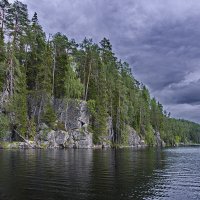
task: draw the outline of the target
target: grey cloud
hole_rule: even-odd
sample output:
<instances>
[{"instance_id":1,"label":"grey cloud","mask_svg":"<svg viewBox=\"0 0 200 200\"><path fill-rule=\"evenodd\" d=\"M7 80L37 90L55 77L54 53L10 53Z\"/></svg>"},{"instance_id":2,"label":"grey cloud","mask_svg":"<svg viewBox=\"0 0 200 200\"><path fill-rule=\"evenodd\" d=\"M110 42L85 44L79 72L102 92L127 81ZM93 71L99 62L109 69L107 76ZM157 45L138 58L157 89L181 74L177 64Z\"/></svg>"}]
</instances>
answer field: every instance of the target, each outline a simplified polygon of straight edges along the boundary
<instances>
[{"instance_id":1,"label":"grey cloud","mask_svg":"<svg viewBox=\"0 0 200 200\"><path fill-rule=\"evenodd\" d=\"M187 85L184 85L180 86L177 84L170 86L169 87L164 89L160 94L164 103L181 104L186 104L184 103L191 104L191 105L198 104L200 101L200 95L199 91L200 85L200 80L196 81L198 82L193 82Z\"/></svg>"},{"instance_id":2,"label":"grey cloud","mask_svg":"<svg viewBox=\"0 0 200 200\"><path fill-rule=\"evenodd\" d=\"M195 122L199 123L199 117L200 105L181 104L171 104L173 105L168 105L166 108L167 110L171 112L173 117L189 120L191 120Z\"/></svg>"}]
</instances>

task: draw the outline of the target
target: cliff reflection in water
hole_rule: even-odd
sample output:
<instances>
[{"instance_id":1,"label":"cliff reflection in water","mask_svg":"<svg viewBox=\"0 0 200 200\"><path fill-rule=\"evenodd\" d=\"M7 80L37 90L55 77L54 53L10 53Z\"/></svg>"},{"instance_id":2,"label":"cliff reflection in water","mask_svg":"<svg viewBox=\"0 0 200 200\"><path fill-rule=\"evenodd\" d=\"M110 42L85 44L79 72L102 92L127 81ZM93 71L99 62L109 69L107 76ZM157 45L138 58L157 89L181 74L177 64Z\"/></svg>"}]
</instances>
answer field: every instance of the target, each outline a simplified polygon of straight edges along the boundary
<instances>
[{"instance_id":1,"label":"cliff reflection in water","mask_svg":"<svg viewBox=\"0 0 200 200\"><path fill-rule=\"evenodd\" d=\"M123 149L115 150L111 149L105 150L75 150L54 150L42 151L38 150L16 151L0 151L0 199L13 199L17 200L38 199L57 199L61 200L68 199L114 199L141 199L149 197L153 195L152 188L158 180L158 178L154 171L160 170L162 171L165 165L165 153L159 150L151 149L136 151L132 149Z\"/></svg>"}]
</instances>

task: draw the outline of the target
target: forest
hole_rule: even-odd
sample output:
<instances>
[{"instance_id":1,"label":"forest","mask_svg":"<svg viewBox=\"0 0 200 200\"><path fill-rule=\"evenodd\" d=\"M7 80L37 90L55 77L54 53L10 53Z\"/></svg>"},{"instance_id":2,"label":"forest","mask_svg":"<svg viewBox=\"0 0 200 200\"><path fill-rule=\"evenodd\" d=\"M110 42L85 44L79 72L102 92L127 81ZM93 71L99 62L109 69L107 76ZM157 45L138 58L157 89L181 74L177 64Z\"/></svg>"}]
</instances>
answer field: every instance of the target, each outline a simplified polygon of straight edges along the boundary
<instances>
[{"instance_id":1,"label":"forest","mask_svg":"<svg viewBox=\"0 0 200 200\"><path fill-rule=\"evenodd\" d=\"M200 125L196 123L181 119L171 118L170 113L164 110L163 105L154 98L152 98L146 86L134 78L131 66L127 63L120 60L114 53L109 39L104 38L98 43L93 42L91 38L84 38L80 44L74 40L59 32L53 35L46 35L40 23L36 12L29 18L28 10L26 5L19 1L10 4L7 0L0 0L0 112L0 138L3 138L8 131L15 129L27 138L33 138L37 133L37 127L40 121L32 116L29 109L29 99L33 97L39 99L46 99L49 101L40 120L52 127L56 117L52 103L54 99L64 99L67 101L86 101L90 112L90 121L89 128L93 135L94 144L100 142L100 137L107 133L107 119L111 117L114 131L113 144L120 145L126 143L127 137L127 126L134 128L139 135L143 138L148 145L154 145L154 132L159 132L163 140L169 145L173 145L179 143L200 143Z\"/></svg>"}]
</instances>

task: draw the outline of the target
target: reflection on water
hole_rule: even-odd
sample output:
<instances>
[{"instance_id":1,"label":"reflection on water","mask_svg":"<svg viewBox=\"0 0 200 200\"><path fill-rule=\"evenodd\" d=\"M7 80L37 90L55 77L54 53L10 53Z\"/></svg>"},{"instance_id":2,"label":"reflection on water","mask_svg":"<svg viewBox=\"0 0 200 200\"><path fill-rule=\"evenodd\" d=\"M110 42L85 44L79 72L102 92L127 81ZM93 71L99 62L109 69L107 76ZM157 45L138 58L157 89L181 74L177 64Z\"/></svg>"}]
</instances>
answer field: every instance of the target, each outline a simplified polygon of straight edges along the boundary
<instances>
[{"instance_id":1,"label":"reflection on water","mask_svg":"<svg viewBox=\"0 0 200 200\"><path fill-rule=\"evenodd\" d=\"M5 151L0 151L0 199L5 200L9 199L16 200L52 200L56 199L61 200L70 199L68 200L79 199L107 199L111 200L124 199L186 199L199 199L198 193L200 192L200 174L198 168L200 165L199 148L178 148L176 149L168 149L162 150L150 149L137 151L132 149L106 150L47 150Z\"/></svg>"}]
</instances>

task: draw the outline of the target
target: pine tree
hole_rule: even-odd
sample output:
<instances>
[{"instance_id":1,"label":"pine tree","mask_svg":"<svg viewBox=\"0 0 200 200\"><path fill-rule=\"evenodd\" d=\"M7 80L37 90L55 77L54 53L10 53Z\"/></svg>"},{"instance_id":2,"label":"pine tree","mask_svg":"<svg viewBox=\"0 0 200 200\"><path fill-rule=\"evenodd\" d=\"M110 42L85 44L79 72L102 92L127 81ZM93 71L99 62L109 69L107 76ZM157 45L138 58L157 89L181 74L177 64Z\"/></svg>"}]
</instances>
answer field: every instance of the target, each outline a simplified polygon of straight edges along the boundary
<instances>
[{"instance_id":1,"label":"pine tree","mask_svg":"<svg viewBox=\"0 0 200 200\"><path fill-rule=\"evenodd\" d=\"M43 32L42 28L39 24L38 18L37 17L37 13L35 13L31 21L31 26L29 27L28 34L28 40L29 50L27 56L26 69L27 67L27 80L28 90L30 91L37 92L39 89L39 84L40 86L39 79L39 74L42 70L41 71L42 66L46 63L46 55L48 55L47 50L48 52L48 46L46 43L45 33ZM51 65L48 61L49 67L51 66ZM44 72L45 74L45 70L43 70Z\"/></svg>"},{"instance_id":2,"label":"pine tree","mask_svg":"<svg viewBox=\"0 0 200 200\"><path fill-rule=\"evenodd\" d=\"M18 60L17 62L16 58L14 61L15 77L15 92L13 96L10 99L7 112L9 113L10 118L10 122L16 126L18 132L24 136L26 136L27 126L27 112L28 114L27 105L27 97L26 82L26 78L25 69L22 65L21 67Z\"/></svg>"},{"instance_id":3,"label":"pine tree","mask_svg":"<svg viewBox=\"0 0 200 200\"><path fill-rule=\"evenodd\" d=\"M2 36L4 31L5 17L6 19L8 9L10 5L8 1L6 0L1 0L0 3L0 28L1 38Z\"/></svg>"},{"instance_id":4,"label":"pine tree","mask_svg":"<svg viewBox=\"0 0 200 200\"><path fill-rule=\"evenodd\" d=\"M14 72L18 70L19 69L15 69L14 63L18 53L22 53L19 51L20 47L20 40L27 30L28 24L29 23L28 16L27 6L19 1L15 1L14 3L10 5L7 15L5 16L6 22L5 24L11 40L8 46L7 65L8 65L7 74L6 86L5 89L8 93L10 97L12 97L14 93L15 87L15 76Z\"/></svg>"}]
</instances>

